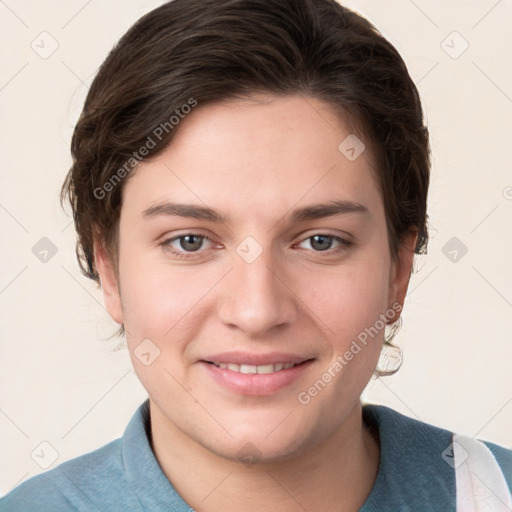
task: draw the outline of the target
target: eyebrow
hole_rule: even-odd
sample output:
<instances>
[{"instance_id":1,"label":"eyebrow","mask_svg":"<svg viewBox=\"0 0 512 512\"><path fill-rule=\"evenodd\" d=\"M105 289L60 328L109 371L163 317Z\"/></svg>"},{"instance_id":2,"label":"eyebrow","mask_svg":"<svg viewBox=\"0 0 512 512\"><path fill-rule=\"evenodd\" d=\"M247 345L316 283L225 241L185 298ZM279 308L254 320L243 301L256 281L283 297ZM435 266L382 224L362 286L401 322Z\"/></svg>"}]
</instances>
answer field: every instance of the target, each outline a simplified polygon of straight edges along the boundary
<instances>
[{"instance_id":1,"label":"eyebrow","mask_svg":"<svg viewBox=\"0 0 512 512\"><path fill-rule=\"evenodd\" d=\"M152 206L144 210L142 214L144 218L150 218L158 216L176 216L208 221L216 223L229 223L229 217L219 212L208 207L199 205L167 202L163 202ZM369 214L368 208L360 203L344 200L333 200L327 203L316 204L292 210L291 214L288 214L284 217L289 217L292 222L302 222L337 215L353 213L358 213Z\"/></svg>"}]
</instances>

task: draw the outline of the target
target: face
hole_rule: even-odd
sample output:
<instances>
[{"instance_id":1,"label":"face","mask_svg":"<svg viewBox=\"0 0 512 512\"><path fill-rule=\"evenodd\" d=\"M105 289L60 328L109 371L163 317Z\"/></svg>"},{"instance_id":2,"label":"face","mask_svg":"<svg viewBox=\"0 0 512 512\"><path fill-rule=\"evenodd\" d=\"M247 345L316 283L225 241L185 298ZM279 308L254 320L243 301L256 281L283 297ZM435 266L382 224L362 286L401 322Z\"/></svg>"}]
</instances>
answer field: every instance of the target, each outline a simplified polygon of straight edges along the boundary
<instances>
[{"instance_id":1,"label":"face","mask_svg":"<svg viewBox=\"0 0 512 512\"><path fill-rule=\"evenodd\" d=\"M266 461L288 458L325 440L340 429L359 404L359 397L375 369L382 346L385 320L396 320L408 286L413 250L401 250L395 263L390 256L384 209L368 148L357 158L342 144L352 131L327 104L312 98L267 96L255 101L237 101L195 108L184 120L171 145L153 161L141 164L124 187L119 229L118 282L100 246L96 248L96 259L109 312L118 323L124 322L132 363L151 400L152 419L214 453L235 460L249 442ZM414 248L413 233L404 242Z\"/></svg>"}]
</instances>

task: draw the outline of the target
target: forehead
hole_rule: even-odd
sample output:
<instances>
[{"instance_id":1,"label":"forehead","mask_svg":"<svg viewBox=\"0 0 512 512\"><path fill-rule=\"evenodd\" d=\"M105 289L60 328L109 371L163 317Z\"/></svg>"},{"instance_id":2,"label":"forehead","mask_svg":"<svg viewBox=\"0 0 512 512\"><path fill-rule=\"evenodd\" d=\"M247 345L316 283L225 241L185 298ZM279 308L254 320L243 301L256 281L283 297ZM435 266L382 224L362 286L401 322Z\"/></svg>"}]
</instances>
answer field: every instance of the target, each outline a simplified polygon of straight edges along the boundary
<instances>
[{"instance_id":1,"label":"forehead","mask_svg":"<svg viewBox=\"0 0 512 512\"><path fill-rule=\"evenodd\" d=\"M290 209L294 206L310 204L328 199L354 201L362 204L379 202L378 187L369 146L360 133L356 133L349 119L344 119L329 105L319 100L301 96L280 97L260 96L249 100L236 100L207 105L199 105L182 120L174 138L167 148L154 159L141 163L123 190L123 206L135 207L140 213L164 200L222 206L223 210L240 214L258 211L259 215L272 215L273 204Z\"/></svg>"}]
</instances>

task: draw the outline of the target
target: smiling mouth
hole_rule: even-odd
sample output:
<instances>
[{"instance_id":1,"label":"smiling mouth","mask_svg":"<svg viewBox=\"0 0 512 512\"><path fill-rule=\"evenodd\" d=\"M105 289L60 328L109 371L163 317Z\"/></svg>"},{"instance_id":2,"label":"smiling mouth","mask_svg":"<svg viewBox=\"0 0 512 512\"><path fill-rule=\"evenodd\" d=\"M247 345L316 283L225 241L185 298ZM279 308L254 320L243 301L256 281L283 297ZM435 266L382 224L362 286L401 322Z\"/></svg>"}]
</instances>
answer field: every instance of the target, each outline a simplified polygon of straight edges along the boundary
<instances>
[{"instance_id":1,"label":"smiling mouth","mask_svg":"<svg viewBox=\"0 0 512 512\"><path fill-rule=\"evenodd\" d=\"M231 363L223 363L209 362L217 367L230 370L234 372L245 374L268 374L277 372L291 368L298 365L293 363L283 363L260 365L239 364Z\"/></svg>"},{"instance_id":2,"label":"smiling mouth","mask_svg":"<svg viewBox=\"0 0 512 512\"><path fill-rule=\"evenodd\" d=\"M315 360L315 358L306 359L302 357L291 354L278 353L261 355L237 353L218 354L201 360L211 377L226 390L230 392L247 396L269 396L291 385L301 378Z\"/></svg>"},{"instance_id":3,"label":"smiling mouth","mask_svg":"<svg viewBox=\"0 0 512 512\"><path fill-rule=\"evenodd\" d=\"M245 374L268 374L280 372L303 364L311 360L307 360L299 363L294 363L290 362L286 363L280 363L260 365L241 364L231 363L224 363L208 361L204 361L218 368L225 369L238 373Z\"/></svg>"}]
</instances>

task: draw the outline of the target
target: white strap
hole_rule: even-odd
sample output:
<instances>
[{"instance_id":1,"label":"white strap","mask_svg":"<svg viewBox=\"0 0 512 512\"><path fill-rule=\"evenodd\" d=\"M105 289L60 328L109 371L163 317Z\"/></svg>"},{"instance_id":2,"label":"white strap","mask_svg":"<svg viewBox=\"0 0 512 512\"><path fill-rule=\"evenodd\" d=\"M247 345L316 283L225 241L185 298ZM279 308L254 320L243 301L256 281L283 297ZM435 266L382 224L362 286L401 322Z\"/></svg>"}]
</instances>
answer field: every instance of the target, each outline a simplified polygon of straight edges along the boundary
<instances>
[{"instance_id":1,"label":"white strap","mask_svg":"<svg viewBox=\"0 0 512 512\"><path fill-rule=\"evenodd\" d=\"M456 492L457 512L512 512L512 497L502 471L493 454L484 443L466 436L453 434L453 461L456 479Z\"/></svg>"}]
</instances>

